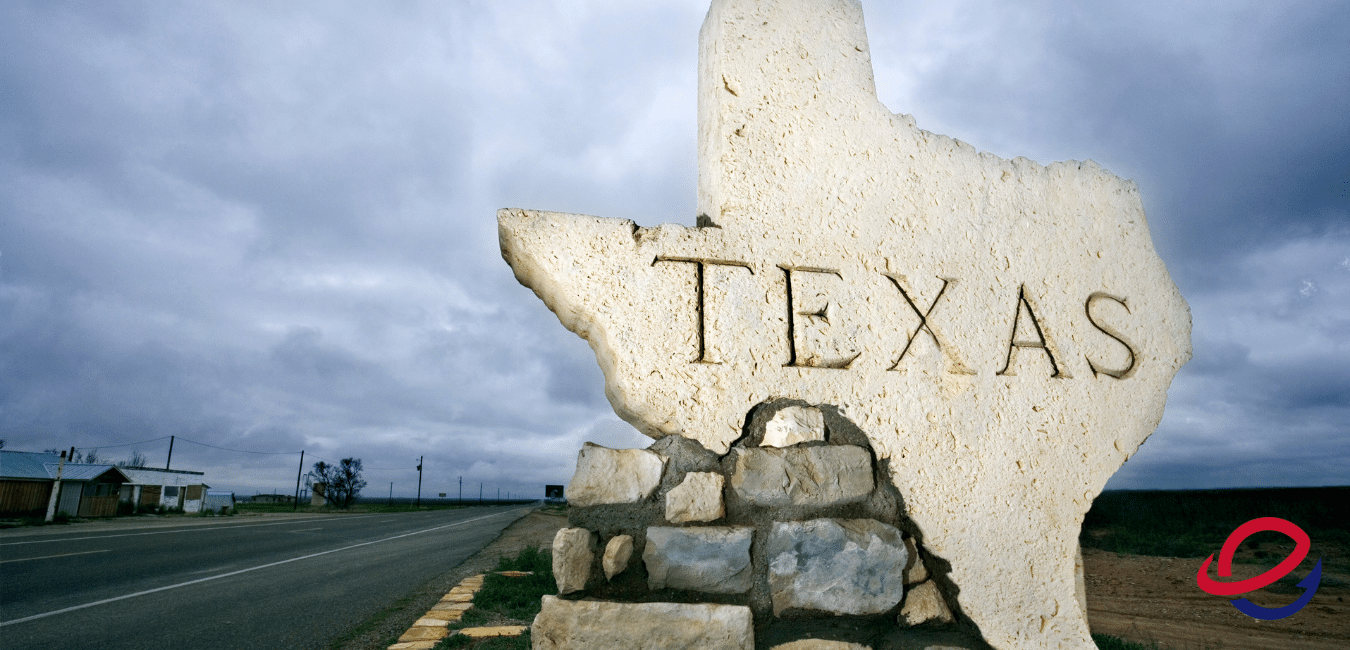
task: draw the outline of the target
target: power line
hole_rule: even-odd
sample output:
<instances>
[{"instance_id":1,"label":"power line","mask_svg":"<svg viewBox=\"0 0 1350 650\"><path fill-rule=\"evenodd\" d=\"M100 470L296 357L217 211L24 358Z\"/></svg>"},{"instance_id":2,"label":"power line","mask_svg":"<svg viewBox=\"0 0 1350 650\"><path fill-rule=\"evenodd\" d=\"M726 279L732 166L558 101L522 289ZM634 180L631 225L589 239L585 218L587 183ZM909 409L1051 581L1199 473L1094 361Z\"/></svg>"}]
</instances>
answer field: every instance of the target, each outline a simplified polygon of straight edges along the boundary
<instances>
[{"instance_id":1,"label":"power line","mask_svg":"<svg viewBox=\"0 0 1350 650\"><path fill-rule=\"evenodd\" d=\"M184 438L183 439L188 442L206 447L222 450L240 453L246 453L262 455L290 455L303 453L302 451L286 452L270 452L232 449L199 442Z\"/></svg>"},{"instance_id":2,"label":"power line","mask_svg":"<svg viewBox=\"0 0 1350 650\"><path fill-rule=\"evenodd\" d=\"M137 442L112 445L105 445L86 447L75 447L79 450L92 450L139 445L164 440L170 438L170 436L163 436L158 438Z\"/></svg>"}]
</instances>

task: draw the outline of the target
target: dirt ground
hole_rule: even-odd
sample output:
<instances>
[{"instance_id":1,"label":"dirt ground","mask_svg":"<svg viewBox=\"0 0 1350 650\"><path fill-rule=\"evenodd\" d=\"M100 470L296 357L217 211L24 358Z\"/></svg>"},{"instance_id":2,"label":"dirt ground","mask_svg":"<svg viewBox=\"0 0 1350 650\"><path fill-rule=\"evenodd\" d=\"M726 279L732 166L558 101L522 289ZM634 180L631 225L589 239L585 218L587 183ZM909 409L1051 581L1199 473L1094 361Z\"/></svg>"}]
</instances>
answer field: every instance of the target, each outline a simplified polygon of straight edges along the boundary
<instances>
[{"instance_id":1,"label":"dirt ground","mask_svg":"<svg viewBox=\"0 0 1350 650\"><path fill-rule=\"evenodd\" d=\"M1350 647L1350 581L1343 552L1339 557L1324 557L1322 584L1309 604L1287 619L1260 622L1241 613L1228 602L1235 597L1210 596L1196 587L1196 573L1203 560L1123 555L1089 549L1084 552L1085 578L1091 630L1136 642L1153 643L1170 650L1256 650L1279 649L1344 650ZM1280 607L1294 602L1304 591L1293 584L1312 570L1317 554L1313 554L1285 579L1262 590L1244 595L1250 602L1265 607ZM1264 565L1234 562L1233 578L1249 578L1266 570ZM1271 556L1282 560L1287 550ZM1238 556L1241 561L1250 549L1244 549Z\"/></svg>"},{"instance_id":2,"label":"dirt ground","mask_svg":"<svg viewBox=\"0 0 1350 650\"><path fill-rule=\"evenodd\" d=\"M1230 598L1206 594L1196 587L1195 574L1202 560L1123 555L1090 549L1084 551L1085 574L1091 631L1146 644L1156 643L1165 650L1350 650L1350 588L1350 562L1341 551L1325 556L1322 583L1311 603L1294 615L1278 621L1258 621L1240 613L1229 602ZM462 565L437 577L390 615L357 637L337 646L344 650L380 650L462 578L491 569L502 555L514 556L525 546L549 547L556 531L567 524L562 514L534 511L506 529L499 538ZM1310 571L1317 557L1315 552L1290 577L1260 591L1245 595L1251 602L1268 608L1291 604L1303 591L1292 584ZM1244 548L1234 565L1234 578L1248 578L1263 572L1264 565L1242 562L1252 551ZM1281 559L1285 552L1271 554Z\"/></svg>"}]
</instances>

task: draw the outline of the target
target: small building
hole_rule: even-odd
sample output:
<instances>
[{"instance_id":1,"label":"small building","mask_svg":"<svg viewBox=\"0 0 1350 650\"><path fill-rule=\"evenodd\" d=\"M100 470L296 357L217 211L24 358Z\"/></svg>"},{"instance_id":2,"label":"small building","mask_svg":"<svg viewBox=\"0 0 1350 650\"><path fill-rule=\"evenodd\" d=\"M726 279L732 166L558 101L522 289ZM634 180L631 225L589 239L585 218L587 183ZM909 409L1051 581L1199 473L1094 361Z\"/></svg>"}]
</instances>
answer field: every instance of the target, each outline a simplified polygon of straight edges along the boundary
<instances>
[{"instance_id":1,"label":"small building","mask_svg":"<svg viewBox=\"0 0 1350 650\"><path fill-rule=\"evenodd\" d=\"M232 491L207 489L202 505L203 511L221 512L225 509L235 510L236 504L235 496Z\"/></svg>"},{"instance_id":2,"label":"small building","mask_svg":"<svg viewBox=\"0 0 1350 650\"><path fill-rule=\"evenodd\" d=\"M203 472L141 467L125 467L121 470L130 477L129 485L124 487L121 501L133 503L135 507L162 507L167 509L180 508L186 513L196 513L202 510L205 491L210 487L202 482Z\"/></svg>"},{"instance_id":3,"label":"small building","mask_svg":"<svg viewBox=\"0 0 1350 650\"><path fill-rule=\"evenodd\" d=\"M103 517L117 515L117 502L123 487L130 479L119 467L106 464L68 463L61 455L44 452L24 452L0 450L0 516L45 516L48 512L61 513L83 517Z\"/></svg>"},{"instance_id":4,"label":"small building","mask_svg":"<svg viewBox=\"0 0 1350 650\"><path fill-rule=\"evenodd\" d=\"M295 495L277 494L259 494L252 497L251 502L259 504L293 504L295 501Z\"/></svg>"}]
</instances>

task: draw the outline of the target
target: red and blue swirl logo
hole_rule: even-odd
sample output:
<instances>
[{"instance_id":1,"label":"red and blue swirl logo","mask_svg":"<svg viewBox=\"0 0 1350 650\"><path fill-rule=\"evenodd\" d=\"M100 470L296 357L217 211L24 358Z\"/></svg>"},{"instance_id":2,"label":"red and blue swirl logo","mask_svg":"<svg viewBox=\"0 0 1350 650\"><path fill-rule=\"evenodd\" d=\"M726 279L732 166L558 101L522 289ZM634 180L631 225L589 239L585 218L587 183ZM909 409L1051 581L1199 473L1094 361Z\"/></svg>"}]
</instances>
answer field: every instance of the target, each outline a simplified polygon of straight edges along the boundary
<instances>
[{"instance_id":1,"label":"red and blue swirl logo","mask_svg":"<svg viewBox=\"0 0 1350 650\"><path fill-rule=\"evenodd\" d=\"M1256 532L1273 531L1282 533L1295 541L1296 546L1289 556L1273 568L1255 577L1231 582L1220 582L1209 578L1208 569L1215 559L1212 553L1199 568L1196 579L1200 589L1210 594L1224 596L1238 595L1266 587L1292 572L1309 553L1311 546L1310 538L1301 528L1289 521L1274 517L1263 517L1246 522L1233 531L1225 541L1220 551L1216 571L1219 577L1231 577L1233 556L1241 543ZM1311 572L1296 585L1305 591L1296 601L1283 607L1269 608L1258 606L1244 598L1229 601L1242 613L1259 620L1278 620L1292 615L1302 609L1312 598L1320 584L1323 560L1319 558Z\"/></svg>"}]
</instances>

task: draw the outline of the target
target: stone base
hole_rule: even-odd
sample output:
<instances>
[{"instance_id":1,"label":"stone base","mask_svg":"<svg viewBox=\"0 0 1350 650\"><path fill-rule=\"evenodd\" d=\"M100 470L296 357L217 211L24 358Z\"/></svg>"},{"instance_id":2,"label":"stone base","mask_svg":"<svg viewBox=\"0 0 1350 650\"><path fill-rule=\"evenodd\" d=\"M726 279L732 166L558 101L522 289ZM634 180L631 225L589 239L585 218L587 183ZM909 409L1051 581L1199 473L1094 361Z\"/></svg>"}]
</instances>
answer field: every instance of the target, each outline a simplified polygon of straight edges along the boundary
<instances>
[{"instance_id":1,"label":"stone base","mask_svg":"<svg viewBox=\"0 0 1350 650\"><path fill-rule=\"evenodd\" d=\"M650 650L755 650L752 612L747 607L727 605L660 603L619 603L596 601L570 601L544 595L541 611L531 626L532 650L629 650L635 648Z\"/></svg>"}]
</instances>

